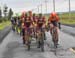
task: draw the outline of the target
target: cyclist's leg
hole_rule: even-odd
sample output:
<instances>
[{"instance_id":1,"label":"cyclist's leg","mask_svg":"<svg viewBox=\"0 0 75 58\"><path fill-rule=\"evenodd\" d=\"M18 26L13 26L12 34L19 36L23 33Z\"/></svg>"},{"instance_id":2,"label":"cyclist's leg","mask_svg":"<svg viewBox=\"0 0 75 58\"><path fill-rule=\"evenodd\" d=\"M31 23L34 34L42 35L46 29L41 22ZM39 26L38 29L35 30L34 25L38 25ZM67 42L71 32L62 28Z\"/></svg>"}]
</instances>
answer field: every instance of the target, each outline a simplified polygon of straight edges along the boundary
<instances>
[{"instance_id":1,"label":"cyclist's leg","mask_svg":"<svg viewBox=\"0 0 75 58\"><path fill-rule=\"evenodd\" d=\"M31 40L32 28L30 25L28 28L28 38L29 36L28 40L31 41Z\"/></svg>"},{"instance_id":2,"label":"cyclist's leg","mask_svg":"<svg viewBox=\"0 0 75 58\"><path fill-rule=\"evenodd\" d=\"M34 37L34 26L31 24L29 28L30 29L29 33L31 34L31 37Z\"/></svg>"},{"instance_id":3,"label":"cyclist's leg","mask_svg":"<svg viewBox=\"0 0 75 58\"><path fill-rule=\"evenodd\" d=\"M40 30L38 26L37 33L37 41L38 45L37 48L40 48Z\"/></svg>"},{"instance_id":4,"label":"cyclist's leg","mask_svg":"<svg viewBox=\"0 0 75 58\"><path fill-rule=\"evenodd\" d=\"M30 24L27 28L26 26L26 37L27 45L29 41L30 42L31 41L31 37L32 29L31 31L32 27Z\"/></svg>"},{"instance_id":5,"label":"cyclist's leg","mask_svg":"<svg viewBox=\"0 0 75 58\"><path fill-rule=\"evenodd\" d=\"M44 38L45 40L44 31L44 26L42 25L40 32L40 47L43 52L44 50Z\"/></svg>"},{"instance_id":6,"label":"cyclist's leg","mask_svg":"<svg viewBox=\"0 0 75 58\"><path fill-rule=\"evenodd\" d=\"M39 46L38 45L39 48L42 47L44 39L44 35L43 31L45 30L42 29L42 25L39 29L39 33L38 31L39 35L38 33L39 38L38 42Z\"/></svg>"},{"instance_id":7,"label":"cyclist's leg","mask_svg":"<svg viewBox=\"0 0 75 58\"><path fill-rule=\"evenodd\" d=\"M53 25L51 22L50 27L50 32L52 36Z\"/></svg>"},{"instance_id":8,"label":"cyclist's leg","mask_svg":"<svg viewBox=\"0 0 75 58\"><path fill-rule=\"evenodd\" d=\"M44 40L46 40L45 32L46 30L46 26L47 25L43 24L42 29L43 35L42 33Z\"/></svg>"},{"instance_id":9,"label":"cyclist's leg","mask_svg":"<svg viewBox=\"0 0 75 58\"><path fill-rule=\"evenodd\" d=\"M27 25L24 26L25 30L24 29L25 33L25 43L27 46L28 37L28 33L26 32L28 32L27 28L28 30Z\"/></svg>"},{"instance_id":10,"label":"cyclist's leg","mask_svg":"<svg viewBox=\"0 0 75 58\"><path fill-rule=\"evenodd\" d=\"M22 35L22 29L20 25L20 35Z\"/></svg>"},{"instance_id":11,"label":"cyclist's leg","mask_svg":"<svg viewBox=\"0 0 75 58\"><path fill-rule=\"evenodd\" d=\"M25 31L26 30L22 29L22 36L23 44L25 44Z\"/></svg>"},{"instance_id":12,"label":"cyclist's leg","mask_svg":"<svg viewBox=\"0 0 75 58\"><path fill-rule=\"evenodd\" d=\"M56 41L58 45L58 42L59 38L57 37L59 37L58 32L58 27L54 27L56 28Z\"/></svg>"},{"instance_id":13,"label":"cyclist's leg","mask_svg":"<svg viewBox=\"0 0 75 58\"><path fill-rule=\"evenodd\" d=\"M57 45L58 43L58 35L59 37L58 32L58 27L57 22L55 22L53 23L55 30L56 28L56 32L55 37L57 38L55 38Z\"/></svg>"}]
</instances>

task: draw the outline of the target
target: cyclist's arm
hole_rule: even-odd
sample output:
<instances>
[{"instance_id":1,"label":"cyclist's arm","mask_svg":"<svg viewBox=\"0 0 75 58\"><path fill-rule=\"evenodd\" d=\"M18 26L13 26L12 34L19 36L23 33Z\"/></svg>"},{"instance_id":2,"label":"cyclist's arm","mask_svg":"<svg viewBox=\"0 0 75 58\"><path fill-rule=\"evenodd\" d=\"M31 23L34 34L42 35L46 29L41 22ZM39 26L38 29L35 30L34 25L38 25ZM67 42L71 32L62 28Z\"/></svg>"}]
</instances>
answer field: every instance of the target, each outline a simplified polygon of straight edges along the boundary
<instances>
[{"instance_id":1,"label":"cyclist's arm","mask_svg":"<svg viewBox=\"0 0 75 58\"><path fill-rule=\"evenodd\" d=\"M52 17L49 17L48 22L48 24L50 24L52 19L50 18Z\"/></svg>"},{"instance_id":2,"label":"cyclist's arm","mask_svg":"<svg viewBox=\"0 0 75 58\"><path fill-rule=\"evenodd\" d=\"M56 21L59 22L60 20L58 16L56 16Z\"/></svg>"}]
</instances>

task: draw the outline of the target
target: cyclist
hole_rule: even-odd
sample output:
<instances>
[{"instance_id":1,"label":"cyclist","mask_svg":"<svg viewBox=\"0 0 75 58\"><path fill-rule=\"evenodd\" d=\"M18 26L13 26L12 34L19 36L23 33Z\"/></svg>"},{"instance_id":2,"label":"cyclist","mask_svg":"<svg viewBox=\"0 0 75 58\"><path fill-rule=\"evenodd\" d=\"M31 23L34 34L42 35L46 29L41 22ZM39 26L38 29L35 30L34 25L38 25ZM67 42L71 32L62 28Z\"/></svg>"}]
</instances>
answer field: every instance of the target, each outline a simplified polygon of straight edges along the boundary
<instances>
[{"instance_id":1,"label":"cyclist","mask_svg":"<svg viewBox=\"0 0 75 58\"><path fill-rule=\"evenodd\" d=\"M43 29L46 25L45 22L46 24L45 16L42 16L42 14L39 14L39 17L37 21L37 26L40 30L41 26Z\"/></svg>"},{"instance_id":2,"label":"cyclist","mask_svg":"<svg viewBox=\"0 0 75 58\"><path fill-rule=\"evenodd\" d=\"M25 20L27 17L27 15L24 11L21 16L21 20L20 18L21 22L21 28L22 36L23 44L25 44L25 27L24 22L25 24Z\"/></svg>"},{"instance_id":3,"label":"cyclist","mask_svg":"<svg viewBox=\"0 0 75 58\"><path fill-rule=\"evenodd\" d=\"M34 36L32 37L35 37L37 39L36 33L36 29L37 25L36 27L37 23L37 18L35 13L33 13L33 32Z\"/></svg>"},{"instance_id":4,"label":"cyclist","mask_svg":"<svg viewBox=\"0 0 75 58\"><path fill-rule=\"evenodd\" d=\"M33 27L31 31L32 31L32 36L35 37L35 30L36 26L35 26L36 14L34 13L33 15L32 11L27 12L29 13L29 16L32 22L32 25L31 26Z\"/></svg>"},{"instance_id":5,"label":"cyclist","mask_svg":"<svg viewBox=\"0 0 75 58\"><path fill-rule=\"evenodd\" d=\"M22 35L22 27L21 29L22 23L22 19L20 15L19 19L19 23L20 35Z\"/></svg>"},{"instance_id":6,"label":"cyclist","mask_svg":"<svg viewBox=\"0 0 75 58\"><path fill-rule=\"evenodd\" d=\"M19 33L20 27L20 17L17 17L16 25L16 29L17 33Z\"/></svg>"},{"instance_id":7,"label":"cyclist","mask_svg":"<svg viewBox=\"0 0 75 58\"><path fill-rule=\"evenodd\" d=\"M52 29L55 28L57 29L57 39L58 37L58 26L59 18L56 12L52 12L50 15L49 20L48 18L48 23L50 26L50 31L52 35ZM58 39L57 40L58 42Z\"/></svg>"},{"instance_id":8,"label":"cyclist","mask_svg":"<svg viewBox=\"0 0 75 58\"><path fill-rule=\"evenodd\" d=\"M11 20L12 30L15 31L15 24L14 17L12 17Z\"/></svg>"},{"instance_id":9,"label":"cyclist","mask_svg":"<svg viewBox=\"0 0 75 58\"><path fill-rule=\"evenodd\" d=\"M17 21L17 17L14 17L14 28L16 32Z\"/></svg>"},{"instance_id":10,"label":"cyclist","mask_svg":"<svg viewBox=\"0 0 75 58\"><path fill-rule=\"evenodd\" d=\"M40 30L41 28L45 28L45 24L46 20L45 22L45 17L42 16L42 14L39 14L39 17L37 21L37 30L38 28L37 32L37 36L41 35L40 34ZM38 45L39 43L38 48L40 48L40 40L38 38ZM43 31L43 30L42 29L42 31Z\"/></svg>"},{"instance_id":11,"label":"cyclist","mask_svg":"<svg viewBox=\"0 0 75 58\"><path fill-rule=\"evenodd\" d=\"M29 40L27 36L31 36L30 35L32 32L32 20L30 16L26 16L28 17L24 18L24 22L25 30L25 39L27 43L25 44L29 43L27 41Z\"/></svg>"}]
</instances>

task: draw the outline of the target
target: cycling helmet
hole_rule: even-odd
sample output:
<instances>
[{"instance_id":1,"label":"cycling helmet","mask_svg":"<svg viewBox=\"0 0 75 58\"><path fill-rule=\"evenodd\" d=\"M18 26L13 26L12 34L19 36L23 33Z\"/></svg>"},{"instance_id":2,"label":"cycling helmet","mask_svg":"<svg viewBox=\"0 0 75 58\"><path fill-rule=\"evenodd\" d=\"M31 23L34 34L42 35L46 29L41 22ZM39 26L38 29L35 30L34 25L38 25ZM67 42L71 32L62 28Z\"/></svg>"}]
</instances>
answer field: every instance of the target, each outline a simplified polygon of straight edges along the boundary
<instances>
[{"instance_id":1,"label":"cycling helmet","mask_svg":"<svg viewBox=\"0 0 75 58\"><path fill-rule=\"evenodd\" d=\"M52 16L54 17L58 15L57 14L56 12L52 12L51 15Z\"/></svg>"}]
</instances>

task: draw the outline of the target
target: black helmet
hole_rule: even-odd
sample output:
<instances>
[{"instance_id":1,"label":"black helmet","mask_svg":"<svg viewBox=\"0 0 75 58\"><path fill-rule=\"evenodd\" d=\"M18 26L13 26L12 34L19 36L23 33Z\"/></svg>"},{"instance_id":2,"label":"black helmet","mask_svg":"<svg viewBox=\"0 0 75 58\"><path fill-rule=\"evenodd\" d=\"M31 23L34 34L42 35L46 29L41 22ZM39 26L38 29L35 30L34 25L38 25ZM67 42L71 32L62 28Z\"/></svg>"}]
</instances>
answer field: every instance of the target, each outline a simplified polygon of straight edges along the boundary
<instances>
[{"instance_id":1,"label":"black helmet","mask_svg":"<svg viewBox=\"0 0 75 58\"><path fill-rule=\"evenodd\" d=\"M35 12L34 14L33 12L33 16L36 16Z\"/></svg>"},{"instance_id":2,"label":"black helmet","mask_svg":"<svg viewBox=\"0 0 75 58\"><path fill-rule=\"evenodd\" d=\"M26 17L29 15L26 13L25 16Z\"/></svg>"},{"instance_id":3,"label":"black helmet","mask_svg":"<svg viewBox=\"0 0 75 58\"><path fill-rule=\"evenodd\" d=\"M40 12L39 17L40 18L42 18L42 14Z\"/></svg>"},{"instance_id":4,"label":"black helmet","mask_svg":"<svg viewBox=\"0 0 75 58\"><path fill-rule=\"evenodd\" d=\"M42 16L41 12L39 15L40 16Z\"/></svg>"}]
</instances>

